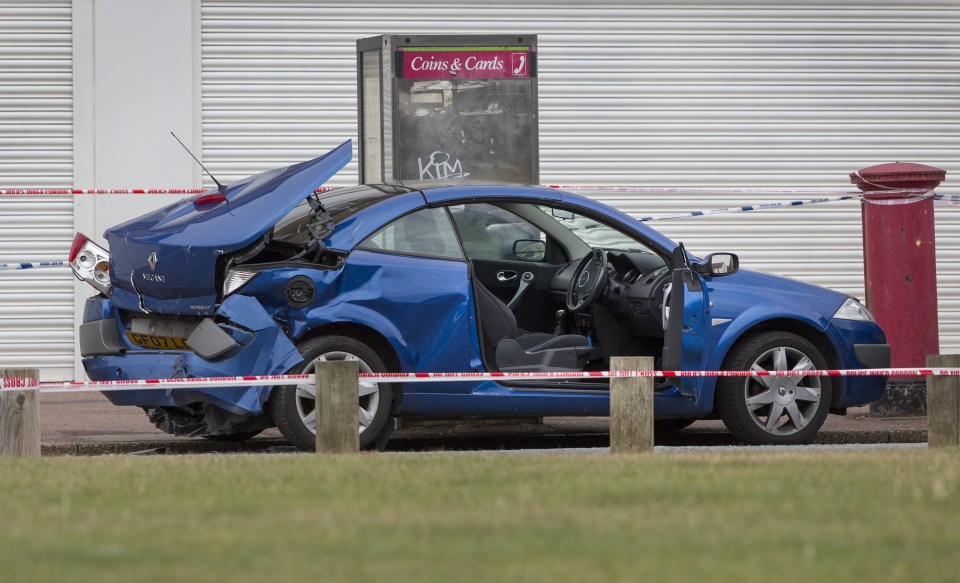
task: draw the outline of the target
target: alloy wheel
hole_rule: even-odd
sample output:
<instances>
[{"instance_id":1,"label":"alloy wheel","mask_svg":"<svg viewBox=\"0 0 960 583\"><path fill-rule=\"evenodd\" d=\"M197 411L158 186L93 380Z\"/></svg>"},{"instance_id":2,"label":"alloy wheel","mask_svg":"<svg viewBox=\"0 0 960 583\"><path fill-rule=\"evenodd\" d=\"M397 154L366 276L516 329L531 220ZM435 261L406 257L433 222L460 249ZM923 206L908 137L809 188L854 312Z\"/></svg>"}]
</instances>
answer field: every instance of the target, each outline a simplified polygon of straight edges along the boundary
<instances>
[{"instance_id":1,"label":"alloy wheel","mask_svg":"<svg viewBox=\"0 0 960 583\"><path fill-rule=\"evenodd\" d=\"M361 434L370 426L380 406L380 394L377 383L359 382L358 428ZM297 413L306 428L312 433L316 434L316 409L315 386L312 382L297 385L295 402ZM355 354L342 351L331 351L318 356L316 361L357 361L360 373L369 373L373 372L370 366Z\"/></svg>"},{"instance_id":2,"label":"alloy wheel","mask_svg":"<svg viewBox=\"0 0 960 583\"><path fill-rule=\"evenodd\" d=\"M806 427L814 418L819 410L822 393L821 378L814 376L759 376L745 378L743 389L748 413L753 421L768 434L784 436L794 434ZM814 370L816 366L809 356L794 347L778 346L764 352L749 366L752 371L797 371Z\"/></svg>"}]
</instances>

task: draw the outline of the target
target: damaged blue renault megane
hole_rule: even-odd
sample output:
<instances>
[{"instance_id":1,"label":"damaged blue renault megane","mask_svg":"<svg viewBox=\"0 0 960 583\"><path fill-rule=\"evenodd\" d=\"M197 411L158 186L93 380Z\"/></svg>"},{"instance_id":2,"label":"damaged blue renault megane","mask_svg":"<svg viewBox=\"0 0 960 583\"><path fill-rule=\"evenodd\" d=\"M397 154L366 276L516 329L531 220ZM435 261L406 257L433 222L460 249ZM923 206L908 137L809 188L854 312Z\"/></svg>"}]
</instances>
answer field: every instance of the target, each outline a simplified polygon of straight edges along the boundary
<instances>
[{"instance_id":1,"label":"damaged blue renault megane","mask_svg":"<svg viewBox=\"0 0 960 583\"><path fill-rule=\"evenodd\" d=\"M571 371L608 370L612 355L654 356L658 370L791 370L888 367L890 354L883 331L857 299L805 283L739 269L737 256L720 252L701 259L636 219L588 198L545 187L438 183L363 185L316 194L316 190L352 158L349 141L317 159L261 174L181 201L105 231L108 250L78 233L69 256L74 273L99 291L86 301L79 336L84 368L92 380L286 374L305 371L314 360L356 360L363 372ZM757 444L792 444L810 441L830 413L879 400L885 388L883 377L658 378L654 400L657 429L678 430L700 418L719 417L742 442ZM443 418L608 415L610 389L603 379L360 384L357 422L363 448L383 447L397 418ZM171 434L242 440L274 425L298 448L313 449L316 421L313 385L107 392L113 404L142 407L152 422Z\"/></svg>"}]
</instances>

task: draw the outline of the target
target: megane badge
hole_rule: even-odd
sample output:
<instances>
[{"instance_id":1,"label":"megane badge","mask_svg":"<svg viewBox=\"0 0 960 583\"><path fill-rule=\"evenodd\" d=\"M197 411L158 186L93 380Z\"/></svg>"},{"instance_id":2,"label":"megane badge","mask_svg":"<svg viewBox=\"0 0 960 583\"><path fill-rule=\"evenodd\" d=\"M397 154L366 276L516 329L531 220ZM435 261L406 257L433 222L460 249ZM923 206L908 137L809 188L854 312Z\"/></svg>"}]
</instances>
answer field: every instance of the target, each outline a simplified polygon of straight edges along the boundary
<instances>
[{"instance_id":1,"label":"megane badge","mask_svg":"<svg viewBox=\"0 0 960 583\"><path fill-rule=\"evenodd\" d=\"M148 264L151 270L155 271L158 262L157 260L157 256L156 252L153 252L149 255L148 260Z\"/></svg>"},{"instance_id":2,"label":"megane badge","mask_svg":"<svg viewBox=\"0 0 960 583\"><path fill-rule=\"evenodd\" d=\"M587 283L589 280L590 275L588 271L584 271L580 277L578 281L578 287L584 287Z\"/></svg>"}]
</instances>

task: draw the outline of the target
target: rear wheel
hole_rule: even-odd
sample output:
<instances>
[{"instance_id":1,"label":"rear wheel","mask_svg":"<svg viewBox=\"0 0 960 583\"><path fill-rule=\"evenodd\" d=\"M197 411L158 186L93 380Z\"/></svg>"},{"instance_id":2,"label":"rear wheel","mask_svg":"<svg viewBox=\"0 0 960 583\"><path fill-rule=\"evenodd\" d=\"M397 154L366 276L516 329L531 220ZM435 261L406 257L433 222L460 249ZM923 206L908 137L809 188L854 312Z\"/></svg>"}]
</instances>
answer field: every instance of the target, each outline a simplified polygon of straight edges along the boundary
<instances>
[{"instance_id":1,"label":"rear wheel","mask_svg":"<svg viewBox=\"0 0 960 583\"><path fill-rule=\"evenodd\" d=\"M823 424L829 411L832 394L832 384L830 378L814 376L759 376L755 377L723 377L717 383L717 401L720 414L727 428L741 441L752 444L798 444L810 441ZM823 370L827 368L825 359L817 348L803 337L788 332L763 332L739 342L731 351L724 368L730 370L774 371L779 370Z\"/></svg>"},{"instance_id":2,"label":"rear wheel","mask_svg":"<svg viewBox=\"0 0 960 583\"><path fill-rule=\"evenodd\" d=\"M270 409L277 426L286 439L302 450L314 451L316 442L316 404L314 383L310 382L294 386L276 386L270 396ZM298 348L304 358L303 362L291 370L290 374L312 372L314 360L329 361L345 360L358 362L360 372L369 373L386 372L386 368L378 355L367 345L353 338L342 336L321 336L304 341ZM388 384L360 383L359 388L358 413L358 429L361 450L379 446L385 442L390 432L390 418L393 396L392 386Z\"/></svg>"}]
</instances>

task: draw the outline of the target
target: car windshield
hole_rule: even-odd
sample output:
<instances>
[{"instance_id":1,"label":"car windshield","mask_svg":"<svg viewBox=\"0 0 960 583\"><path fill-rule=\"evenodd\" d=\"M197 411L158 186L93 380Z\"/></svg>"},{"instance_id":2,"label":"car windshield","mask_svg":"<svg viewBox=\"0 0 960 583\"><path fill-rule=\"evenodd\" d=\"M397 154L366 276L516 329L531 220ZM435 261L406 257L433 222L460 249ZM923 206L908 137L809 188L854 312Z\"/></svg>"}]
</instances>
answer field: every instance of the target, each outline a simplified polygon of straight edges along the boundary
<instances>
[{"instance_id":1,"label":"car windshield","mask_svg":"<svg viewBox=\"0 0 960 583\"><path fill-rule=\"evenodd\" d=\"M640 242L616 229L587 216L564 210L541 205L537 207L548 216L562 225L581 240L592 248L600 248L620 251L653 253L650 249Z\"/></svg>"},{"instance_id":2,"label":"car windshield","mask_svg":"<svg viewBox=\"0 0 960 583\"><path fill-rule=\"evenodd\" d=\"M333 226L363 209L388 198L408 191L402 187L362 185L348 188L339 188L320 195L317 198L327 212ZM274 229L273 240L296 244L305 244L311 240L310 230L318 228L325 218L317 215L312 209L308 200L304 200L281 220L277 224ZM323 235L317 232L318 237Z\"/></svg>"}]
</instances>

